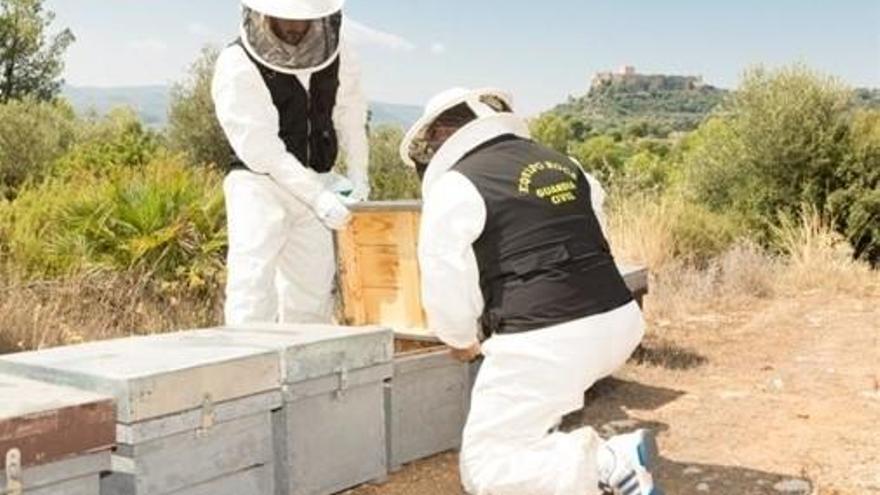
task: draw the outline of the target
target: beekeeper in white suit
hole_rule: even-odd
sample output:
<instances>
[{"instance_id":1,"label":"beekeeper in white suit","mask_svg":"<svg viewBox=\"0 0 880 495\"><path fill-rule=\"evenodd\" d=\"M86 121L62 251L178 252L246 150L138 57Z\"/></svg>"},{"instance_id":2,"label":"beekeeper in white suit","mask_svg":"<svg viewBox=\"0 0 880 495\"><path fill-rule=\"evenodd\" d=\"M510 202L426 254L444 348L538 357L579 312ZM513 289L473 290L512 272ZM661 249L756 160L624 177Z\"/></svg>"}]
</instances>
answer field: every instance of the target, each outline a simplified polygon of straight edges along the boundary
<instances>
[{"instance_id":1,"label":"beekeeper in white suit","mask_svg":"<svg viewBox=\"0 0 880 495\"><path fill-rule=\"evenodd\" d=\"M407 134L401 148L402 157L422 175L424 204L419 247L423 300L430 326L461 360L471 360L481 353L486 356L475 385L461 451L461 471L464 487L471 495L583 495L599 493L600 487L625 495L660 494L649 471L655 445L649 432L641 430L602 441L590 427L568 433L554 432L564 415L582 407L585 390L623 365L644 336L644 318L615 265L601 225L602 188L574 160L530 140L526 123L512 113L510 97L501 91L453 89L431 99L423 116ZM489 337L481 347L478 331Z\"/></svg>"},{"instance_id":2,"label":"beekeeper in white suit","mask_svg":"<svg viewBox=\"0 0 880 495\"><path fill-rule=\"evenodd\" d=\"M367 199L369 193L366 125L367 105L360 86L360 72L342 34L344 0L243 0L240 37L219 55L211 88L217 115L234 153L231 170L224 183L228 220L229 245L225 316L227 324L274 321L319 323L332 321L335 266L331 230L343 228L351 215L345 203ZM340 145L347 153L348 180L332 172Z\"/></svg>"}]
</instances>

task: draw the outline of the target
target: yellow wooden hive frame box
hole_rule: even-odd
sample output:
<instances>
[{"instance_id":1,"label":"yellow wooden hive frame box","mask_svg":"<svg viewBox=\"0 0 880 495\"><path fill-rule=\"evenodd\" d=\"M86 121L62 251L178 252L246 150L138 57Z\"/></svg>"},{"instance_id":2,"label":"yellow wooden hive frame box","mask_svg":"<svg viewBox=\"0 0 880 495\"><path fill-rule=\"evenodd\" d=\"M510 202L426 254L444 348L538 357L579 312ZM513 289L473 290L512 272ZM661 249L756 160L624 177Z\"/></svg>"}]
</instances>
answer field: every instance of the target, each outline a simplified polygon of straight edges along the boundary
<instances>
[{"instance_id":1,"label":"yellow wooden hive frame box","mask_svg":"<svg viewBox=\"0 0 880 495\"><path fill-rule=\"evenodd\" d=\"M417 251L421 205L421 201L394 201L390 202L364 202L353 207L353 219L349 227L337 234L336 241L339 264L339 281L342 323L355 326L368 325L381 325L393 328L398 333L415 337L430 338L432 334L426 327L426 321L421 301L419 269Z\"/></svg>"}]
</instances>

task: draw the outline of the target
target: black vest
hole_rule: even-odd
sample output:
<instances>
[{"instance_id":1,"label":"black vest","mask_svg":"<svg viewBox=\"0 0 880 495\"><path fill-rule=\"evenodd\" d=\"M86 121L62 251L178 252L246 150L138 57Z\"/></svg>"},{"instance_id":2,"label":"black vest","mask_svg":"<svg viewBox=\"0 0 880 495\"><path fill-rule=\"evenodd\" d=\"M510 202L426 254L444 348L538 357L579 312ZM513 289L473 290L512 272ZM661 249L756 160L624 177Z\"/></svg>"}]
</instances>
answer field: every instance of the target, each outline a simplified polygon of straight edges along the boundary
<instances>
[{"instance_id":1,"label":"black vest","mask_svg":"<svg viewBox=\"0 0 880 495\"><path fill-rule=\"evenodd\" d=\"M339 57L327 67L311 75L308 93L295 75L278 72L263 65L248 52L239 38L235 43L240 46L258 69L270 93L279 115L279 137L284 141L287 151L293 154L303 165L320 173L329 172L335 164L338 154L338 140L333 120L333 116L339 85L339 73L340 61ZM231 169L247 169L246 164L233 154Z\"/></svg>"},{"instance_id":2,"label":"black vest","mask_svg":"<svg viewBox=\"0 0 880 495\"><path fill-rule=\"evenodd\" d=\"M473 245L480 273L480 283L485 302L482 324L486 335L530 331L610 311L631 302L633 298L616 266L592 206L590 185L579 166L568 157L530 141L512 136L504 136L480 147L461 160L453 169L468 178L483 197L487 210L486 224L483 234Z\"/></svg>"}]
</instances>

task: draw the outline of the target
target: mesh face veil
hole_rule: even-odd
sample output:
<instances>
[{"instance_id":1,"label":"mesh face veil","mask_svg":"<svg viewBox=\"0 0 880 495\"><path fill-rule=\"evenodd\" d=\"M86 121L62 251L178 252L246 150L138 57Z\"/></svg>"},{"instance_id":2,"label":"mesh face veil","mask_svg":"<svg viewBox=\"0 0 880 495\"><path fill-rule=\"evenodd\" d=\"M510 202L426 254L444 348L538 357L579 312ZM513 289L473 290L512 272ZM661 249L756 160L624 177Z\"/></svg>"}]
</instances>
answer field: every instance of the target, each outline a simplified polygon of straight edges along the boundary
<instances>
[{"instance_id":1,"label":"mesh face veil","mask_svg":"<svg viewBox=\"0 0 880 495\"><path fill-rule=\"evenodd\" d=\"M428 165L436 153L445 142L456 130L465 126L478 118L500 113L512 113L512 107L502 96L486 93L475 99L469 99L442 112L428 125L422 128L412 140L408 149L408 155L422 178Z\"/></svg>"},{"instance_id":2,"label":"mesh face veil","mask_svg":"<svg viewBox=\"0 0 880 495\"><path fill-rule=\"evenodd\" d=\"M477 118L477 114L464 102L443 112L412 141L409 153L421 177L436 152L454 132Z\"/></svg>"},{"instance_id":3,"label":"mesh face veil","mask_svg":"<svg viewBox=\"0 0 880 495\"><path fill-rule=\"evenodd\" d=\"M242 39L248 51L265 65L279 72L290 73L320 70L333 62L339 52L342 17L341 10L328 16L313 19L305 19L297 22L304 26L300 29L302 36L295 44L282 38L273 26L274 18L244 5L242 11Z\"/></svg>"},{"instance_id":4,"label":"mesh face veil","mask_svg":"<svg viewBox=\"0 0 880 495\"><path fill-rule=\"evenodd\" d=\"M406 132L399 147L399 155L403 163L415 169L421 179L423 194L427 195L434 181L471 150L483 143L500 136L511 135L528 139L530 135L526 122L513 113L512 97L505 91L490 87L474 89L456 87L444 91L431 98L426 105L422 115Z\"/></svg>"}]
</instances>

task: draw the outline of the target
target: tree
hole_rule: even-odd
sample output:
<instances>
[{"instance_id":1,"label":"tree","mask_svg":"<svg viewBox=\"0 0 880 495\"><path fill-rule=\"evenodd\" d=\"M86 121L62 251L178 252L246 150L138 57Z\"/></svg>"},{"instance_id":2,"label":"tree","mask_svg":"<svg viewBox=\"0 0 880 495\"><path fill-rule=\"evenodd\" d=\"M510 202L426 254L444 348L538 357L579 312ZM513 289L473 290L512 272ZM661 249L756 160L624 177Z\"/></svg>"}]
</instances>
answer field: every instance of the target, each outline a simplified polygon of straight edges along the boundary
<instances>
[{"instance_id":1,"label":"tree","mask_svg":"<svg viewBox=\"0 0 880 495\"><path fill-rule=\"evenodd\" d=\"M62 56L75 38L70 29L65 29L48 39L46 31L55 18L54 12L43 9L43 0L0 0L0 104L28 96L41 100L50 100L59 93L63 81L60 77L64 67Z\"/></svg>"},{"instance_id":2,"label":"tree","mask_svg":"<svg viewBox=\"0 0 880 495\"><path fill-rule=\"evenodd\" d=\"M200 56L190 67L188 79L172 87L167 134L170 148L187 153L191 160L197 164L213 164L226 167L231 152L224 133L217 120L211 93L211 83L215 65L219 52L216 47L207 46L203 49Z\"/></svg>"},{"instance_id":3,"label":"tree","mask_svg":"<svg viewBox=\"0 0 880 495\"><path fill-rule=\"evenodd\" d=\"M715 208L722 209L733 207L741 212L767 220L777 218L779 212L798 214L804 202L824 211L829 193L841 186L838 170L846 149L847 111L851 103L852 93L835 79L818 74L799 65L774 71L757 68L748 72L740 88L719 117L699 130L700 141L686 159L696 186L695 192Z\"/></svg>"},{"instance_id":4,"label":"tree","mask_svg":"<svg viewBox=\"0 0 880 495\"><path fill-rule=\"evenodd\" d=\"M13 101L0 105L0 202L5 198L14 198L22 185L28 181L40 181L48 172L53 162L64 154L74 142L76 137L76 120L73 109L64 101L40 102L27 98L20 101Z\"/></svg>"}]
</instances>

